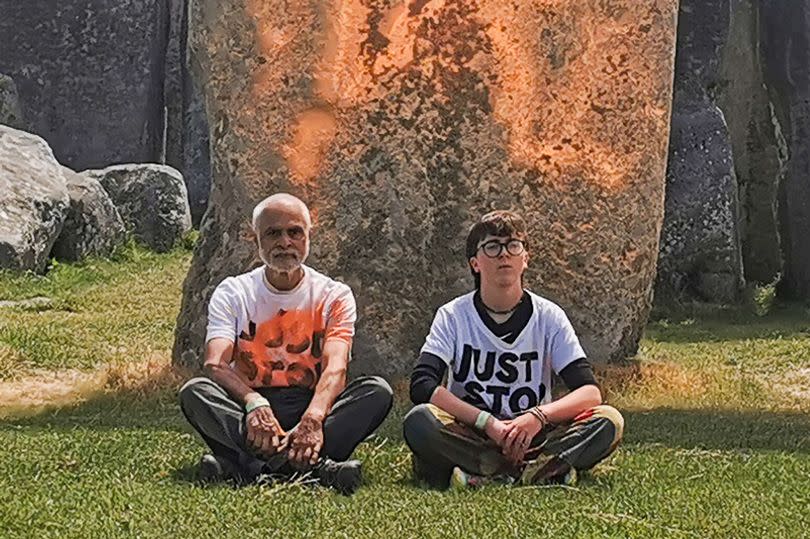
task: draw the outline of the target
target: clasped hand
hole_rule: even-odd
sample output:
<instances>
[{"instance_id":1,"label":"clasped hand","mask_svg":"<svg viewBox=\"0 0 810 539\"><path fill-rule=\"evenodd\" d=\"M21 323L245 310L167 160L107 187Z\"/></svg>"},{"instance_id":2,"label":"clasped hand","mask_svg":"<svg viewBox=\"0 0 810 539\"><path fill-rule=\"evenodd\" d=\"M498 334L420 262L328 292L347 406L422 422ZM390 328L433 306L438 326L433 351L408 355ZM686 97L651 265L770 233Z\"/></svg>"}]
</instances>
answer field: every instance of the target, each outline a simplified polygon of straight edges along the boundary
<instances>
[{"instance_id":1,"label":"clasped hand","mask_svg":"<svg viewBox=\"0 0 810 539\"><path fill-rule=\"evenodd\" d=\"M285 432L280 425L269 406L261 406L248 413L246 420L247 432L247 443L257 456L264 458L269 458L278 452L285 449L287 437Z\"/></svg>"},{"instance_id":2,"label":"clasped hand","mask_svg":"<svg viewBox=\"0 0 810 539\"><path fill-rule=\"evenodd\" d=\"M542 428L541 421L531 414L526 413L510 420L500 420L493 417L487 424L486 433L500 448L505 457L511 462L517 464L522 461L532 441Z\"/></svg>"},{"instance_id":3,"label":"clasped hand","mask_svg":"<svg viewBox=\"0 0 810 539\"><path fill-rule=\"evenodd\" d=\"M246 422L247 426L247 442L257 456L267 459L280 452L288 450L288 459L293 466L303 468L309 465L313 465L318 461L323 444L323 433L322 424L314 418L304 416L294 430L288 434L281 428L270 407L264 406L255 409L248 414Z\"/></svg>"}]
</instances>

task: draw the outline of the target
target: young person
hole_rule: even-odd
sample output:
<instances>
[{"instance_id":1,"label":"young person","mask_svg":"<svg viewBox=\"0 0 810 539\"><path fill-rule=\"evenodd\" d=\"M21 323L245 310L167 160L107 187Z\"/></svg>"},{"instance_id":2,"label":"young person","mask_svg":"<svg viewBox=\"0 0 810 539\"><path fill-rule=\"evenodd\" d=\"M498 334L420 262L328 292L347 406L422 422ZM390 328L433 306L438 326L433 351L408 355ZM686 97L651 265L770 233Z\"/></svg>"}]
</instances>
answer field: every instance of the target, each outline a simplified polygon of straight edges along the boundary
<instances>
[{"instance_id":1,"label":"young person","mask_svg":"<svg viewBox=\"0 0 810 539\"><path fill-rule=\"evenodd\" d=\"M584 352L568 318L559 306L523 288L522 276L529 262L527 227L520 216L510 211L494 211L483 216L470 230L466 244L466 254L476 289L449 302L438 309L410 381L410 396L415 406L404 419L404 437L413 453L414 475L434 486L475 486L494 480L525 484L574 483L577 470L587 470L612 453L622 437L623 419L616 409L602 404L602 396ZM557 400L552 400L552 371L560 376L570 392Z\"/></svg>"}]
</instances>

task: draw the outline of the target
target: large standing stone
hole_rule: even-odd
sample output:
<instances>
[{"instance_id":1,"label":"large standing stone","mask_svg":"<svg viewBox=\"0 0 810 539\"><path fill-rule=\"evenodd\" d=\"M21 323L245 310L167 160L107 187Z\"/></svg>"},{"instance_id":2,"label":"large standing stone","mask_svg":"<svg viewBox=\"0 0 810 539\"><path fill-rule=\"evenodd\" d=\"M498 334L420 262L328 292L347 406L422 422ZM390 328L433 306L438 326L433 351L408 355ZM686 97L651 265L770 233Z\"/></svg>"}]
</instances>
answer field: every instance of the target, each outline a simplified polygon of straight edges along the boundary
<instances>
[{"instance_id":1,"label":"large standing stone","mask_svg":"<svg viewBox=\"0 0 810 539\"><path fill-rule=\"evenodd\" d=\"M239 240L255 202L275 191L291 191L307 200L317 217L311 264L354 287L360 314L354 352L356 372L404 373L410 369L437 306L472 286L462 246L468 229L481 213L493 208L518 208L527 218L532 234L532 261L525 285L560 302L571 316L590 356L600 361L634 352L648 313L661 223L677 5L674 0L561 2L541 0L505 4L497 0L404 2L389 7L352 0L340 3L226 0L196 3L193 42L202 60L212 133L214 185L198 248L186 284L174 351L177 362L198 366L202 354L207 302L217 282L247 269L254 257L253 245Z\"/></svg>"},{"instance_id":2,"label":"large standing stone","mask_svg":"<svg viewBox=\"0 0 810 539\"><path fill-rule=\"evenodd\" d=\"M736 302L743 285L741 252L737 226L737 185L728 131L722 112L702 92L702 88L695 84L692 92L685 89L676 92L671 128L665 206L665 216L661 239L656 295L660 303L679 298L684 294L695 295L702 300L723 303Z\"/></svg>"},{"instance_id":3,"label":"large standing stone","mask_svg":"<svg viewBox=\"0 0 810 539\"><path fill-rule=\"evenodd\" d=\"M738 189L732 156L732 145L723 114L713 101L721 78L721 62L730 27L729 0L682 0L680 4L672 126L670 138L664 225L661 238L656 297L658 302L664 304L672 300L690 296L713 302L734 302L743 286L743 275L737 205Z\"/></svg>"},{"instance_id":4,"label":"large standing stone","mask_svg":"<svg viewBox=\"0 0 810 539\"><path fill-rule=\"evenodd\" d=\"M102 170L85 171L83 175L97 179L109 195L119 212L127 229L132 232L135 238L158 252L169 251L191 227L191 222L186 189L181 173L172 168L164 165L148 164L129 164L112 166Z\"/></svg>"},{"instance_id":5,"label":"large standing stone","mask_svg":"<svg viewBox=\"0 0 810 539\"><path fill-rule=\"evenodd\" d=\"M211 184L211 173L208 124L203 95L197 78L199 69L195 69L196 62L188 49L189 17L190 0L169 0L171 9L171 19L169 45L167 52L165 90L165 97L167 106L166 155L166 163L182 172L188 191L192 222L195 226L199 226L203 214L207 208Z\"/></svg>"},{"instance_id":6,"label":"large standing stone","mask_svg":"<svg viewBox=\"0 0 810 539\"><path fill-rule=\"evenodd\" d=\"M0 125L0 268L21 271L25 270L44 271L50 251L62 228L69 200L62 169L45 141L37 136L5 126Z\"/></svg>"},{"instance_id":7,"label":"large standing stone","mask_svg":"<svg viewBox=\"0 0 810 539\"><path fill-rule=\"evenodd\" d=\"M202 217L208 206L212 180L209 127L204 95L198 77L199 68L195 59L190 56L183 65L183 101L184 105L183 114L183 173L189 195L189 200L192 218L192 222L197 226L201 223Z\"/></svg>"},{"instance_id":8,"label":"large standing stone","mask_svg":"<svg viewBox=\"0 0 810 539\"><path fill-rule=\"evenodd\" d=\"M765 64L766 81L779 123L782 127L787 146L787 160L779 194L780 239L784 260L784 272L781 291L790 297L810 301L810 0L798 0L787 2L772 0L762 0L761 5L761 20L763 36L763 56Z\"/></svg>"},{"instance_id":9,"label":"large standing stone","mask_svg":"<svg viewBox=\"0 0 810 539\"><path fill-rule=\"evenodd\" d=\"M78 261L90 256L109 256L116 247L124 243L126 239L126 231L120 215L111 199L98 180L87 174L78 174L71 170L63 167L70 202L62 231L53 247L52 255L58 259L69 261Z\"/></svg>"},{"instance_id":10,"label":"large standing stone","mask_svg":"<svg viewBox=\"0 0 810 539\"><path fill-rule=\"evenodd\" d=\"M0 74L0 124L9 126L18 129L24 129L24 122L17 89L15 84L12 78L6 75Z\"/></svg>"},{"instance_id":11,"label":"large standing stone","mask_svg":"<svg viewBox=\"0 0 810 539\"><path fill-rule=\"evenodd\" d=\"M17 84L29 129L46 139L60 162L75 170L101 167L116 163L158 161L162 152L164 125L163 79L168 23L168 0L73 0L65 3L49 0L3 1L0 10L0 71L11 76Z\"/></svg>"},{"instance_id":12,"label":"large standing stone","mask_svg":"<svg viewBox=\"0 0 810 539\"><path fill-rule=\"evenodd\" d=\"M760 49L759 2L755 0L730 0L728 38L721 57L720 81L717 87L718 96L716 102L723 111L731 139L739 193L739 228L742 247L744 272L746 281L770 283L781 273L782 265L776 209L777 192L781 171L780 154L784 152L784 141L781 137L778 122L774 116L765 83Z\"/></svg>"}]
</instances>

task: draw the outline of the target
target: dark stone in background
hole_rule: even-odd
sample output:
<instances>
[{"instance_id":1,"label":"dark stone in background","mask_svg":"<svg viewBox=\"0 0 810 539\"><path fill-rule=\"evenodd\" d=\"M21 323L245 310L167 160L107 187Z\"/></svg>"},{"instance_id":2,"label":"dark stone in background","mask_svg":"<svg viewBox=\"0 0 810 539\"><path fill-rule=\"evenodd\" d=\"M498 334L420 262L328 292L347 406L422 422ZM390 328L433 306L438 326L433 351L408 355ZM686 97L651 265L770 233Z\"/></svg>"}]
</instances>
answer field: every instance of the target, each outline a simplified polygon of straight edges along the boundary
<instances>
[{"instance_id":1,"label":"dark stone in background","mask_svg":"<svg viewBox=\"0 0 810 539\"><path fill-rule=\"evenodd\" d=\"M52 249L51 256L64 261L78 261L90 256L109 256L116 247L124 243L126 239L126 231L121 217L113 202L98 180L87 174L79 174L62 166L70 201L63 228Z\"/></svg>"},{"instance_id":2,"label":"dark stone in background","mask_svg":"<svg viewBox=\"0 0 810 539\"><path fill-rule=\"evenodd\" d=\"M762 0L761 30L763 37L762 47L766 78L772 102L787 145L787 160L778 196L778 205L781 245L784 261L784 274L780 286L780 295L810 301L810 0Z\"/></svg>"},{"instance_id":3,"label":"dark stone in background","mask_svg":"<svg viewBox=\"0 0 810 539\"><path fill-rule=\"evenodd\" d=\"M691 92L683 88L676 93L670 133L670 147L667 176L664 225L662 231L656 292L659 296L658 300L679 299L686 293L708 302L727 303L736 301L742 286L742 266L739 238L737 231L737 186L728 131L722 112L702 91L696 82Z\"/></svg>"},{"instance_id":4,"label":"dark stone in background","mask_svg":"<svg viewBox=\"0 0 810 539\"><path fill-rule=\"evenodd\" d=\"M25 129L45 138L59 161L73 170L104 167L115 164L164 162L181 171L187 183L194 224L198 224L207 205L210 186L209 137L201 91L191 78L187 53L189 0L79 0L55 3L50 0L15 1L1 0L0 8L0 73L6 73L16 82L22 112L26 117ZM3 116L6 81L0 78L0 123L4 123Z\"/></svg>"},{"instance_id":5,"label":"dark stone in background","mask_svg":"<svg viewBox=\"0 0 810 539\"><path fill-rule=\"evenodd\" d=\"M188 48L188 41L190 0L169 0L171 15L170 31L166 59L165 99L167 104L166 163L182 172L187 187L193 226L198 226L207 207L211 184L211 172L208 125L203 94L195 74L199 70L192 68L196 61Z\"/></svg>"},{"instance_id":6,"label":"dark stone in background","mask_svg":"<svg viewBox=\"0 0 810 539\"><path fill-rule=\"evenodd\" d=\"M165 252L174 247L191 226L187 192L182 177L178 171L166 165L150 164L130 164L113 166L100 170L87 170L82 175L97 179L109 195L119 212L127 230L132 232L135 238L157 252Z\"/></svg>"},{"instance_id":7,"label":"dark stone in background","mask_svg":"<svg viewBox=\"0 0 810 539\"><path fill-rule=\"evenodd\" d=\"M729 19L729 0L682 0L680 4L674 94L670 135L664 222L662 230L657 274L656 301L660 304L689 297L706 301L724 303L737 301L743 285L743 278L737 204L738 191L729 133L723 114L712 99L719 86L722 52L728 39Z\"/></svg>"},{"instance_id":8,"label":"dark stone in background","mask_svg":"<svg viewBox=\"0 0 810 539\"><path fill-rule=\"evenodd\" d=\"M18 129L25 130L25 124L20 105L18 92L15 84L12 78L4 74L0 73L0 124Z\"/></svg>"},{"instance_id":9,"label":"dark stone in background","mask_svg":"<svg viewBox=\"0 0 810 539\"><path fill-rule=\"evenodd\" d=\"M11 76L17 85L23 111L30 130L47 140L59 162L75 170L101 167L116 163L156 161L162 153L164 127L163 78L169 19L168 0L73 0L69 2L54 2L50 0L30 0L23 2L3 0L0 19L0 71Z\"/></svg>"},{"instance_id":10,"label":"dark stone in background","mask_svg":"<svg viewBox=\"0 0 810 539\"><path fill-rule=\"evenodd\" d=\"M775 280L782 270L782 257L779 245L777 210L777 191L780 180L782 166L780 155L786 151L765 85L760 46L759 5L758 0L730 0L730 24L728 40L722 55L720 81L718 85L716 102L723 111L731 138L739 192L739 225L742 247L744 272L747 282L769 283Z\"/></svg>"}]
</instances>

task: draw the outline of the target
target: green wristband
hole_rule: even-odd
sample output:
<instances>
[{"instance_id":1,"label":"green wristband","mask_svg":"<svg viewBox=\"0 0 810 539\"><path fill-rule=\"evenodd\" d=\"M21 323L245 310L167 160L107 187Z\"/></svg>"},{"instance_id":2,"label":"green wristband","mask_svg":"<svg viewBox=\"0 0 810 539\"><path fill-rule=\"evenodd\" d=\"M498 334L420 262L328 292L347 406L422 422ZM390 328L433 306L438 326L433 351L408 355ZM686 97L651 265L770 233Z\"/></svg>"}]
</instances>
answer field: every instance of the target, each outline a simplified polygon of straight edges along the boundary
<instances>
[{"instance_id":1,"label":"green wristband","mask_svg":"<svg viewBox=\"0 0 810 539\"><path fill-rule=\"evenodd\" d=\"M263 407L269 407L271 403L264 398L258 398L249 402L245 407L246 413L249 413L258 408Z\"/></svg>"},{"instance_id":2,"label":"green wristband","mask_svg":"<svg viewBox=\"0 0 810 539\"><path fill-rule=\"evenodd\" d=\"M475 428L480 431L484 431L489 418L493 416L487 411L481 411L478 415L475 422Z\"/></svg>"}]
</instances>

